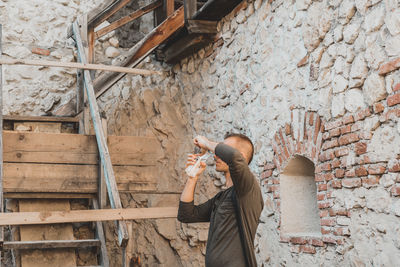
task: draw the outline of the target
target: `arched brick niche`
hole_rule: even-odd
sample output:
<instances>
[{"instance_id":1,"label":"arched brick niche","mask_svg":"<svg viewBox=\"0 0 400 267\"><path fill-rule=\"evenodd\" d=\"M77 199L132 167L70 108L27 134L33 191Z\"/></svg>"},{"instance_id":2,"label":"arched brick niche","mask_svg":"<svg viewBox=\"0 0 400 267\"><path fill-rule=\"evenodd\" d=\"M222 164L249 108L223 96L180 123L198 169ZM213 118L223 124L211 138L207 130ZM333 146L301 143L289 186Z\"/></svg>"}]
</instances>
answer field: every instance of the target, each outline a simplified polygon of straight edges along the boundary
<instances>
[{"instance_id":1,"label":"arched brick niche","mask_svg":"<svg viewBox=\"0 0 400 267\"><path fill-rule=\"evenodd\" d=\"M290 243L292 252L296 252L315 253L318 246L324 246L324 232L322 228L325 225L329 215L322 211L326 205L326 182L319 181L318 176L321 171L321 166L319 166L319 159L323 138L324 124L319 115L314 112L305 112L302 110L294 109L291 113L291 121L277 131L271 144L274 151L274 161L266 164L262 177L268 192L273 194L273 198L280 221L279 230L281 242L285 242Z\"/></svg>"},{"instance_id":2,"label":"arched brick niche","mask_svg":"<svg viewBox=\"0 0 400 267\"><path fill-rule=\"evenodd\" d=\"M357 205L347 206L335 201L334 192L342 189L351 190L362 187L368 190L379 185L382 190L386 190L392 199L400 198L400 154L394 157L379 157L375 156L378 141L372 142L376 136L385 136L376 132L385 132L395 122L400 118L400 100L393 102L394 97L400 98L400 93L395 92L385 100L375 103L373 107L369 107L351 114L325 122L315 112L305 112L301 110L291 110L291 120L277 131L271 144L274 151L274 160L266 164L261 177L262 184L267 193L267 201L266 205L273 209L274 215L279 221L278 230L280 234L281 242L287 242L293 253L315 253L319 247L330 245L338 246L343 245L345 241L351 234L349 226L352 212L362 209L370 208ZM309 199L301 202L308 206L304 207L302 217L311 216L316 216L311 205L316 202L320 226L320 233L316 235L318 224L312 218L308 218L314 226L302 232L300 228L290 228L285 221L285 203L286 194L290 194L285 188L291 185L296 186L290 179L294 176L303 176L310 183L312 175L312 166L314 166L314 184L308 188L305 181L300 187L307 188L308 192L313 195L314 201ZM384 177L392 179L390 183L380 180ZM371 120L380 122L371 126ZM386 139L386 148L390 142ZM311 187L316 188L316 195Z\"/></svg>"}]
</instances>

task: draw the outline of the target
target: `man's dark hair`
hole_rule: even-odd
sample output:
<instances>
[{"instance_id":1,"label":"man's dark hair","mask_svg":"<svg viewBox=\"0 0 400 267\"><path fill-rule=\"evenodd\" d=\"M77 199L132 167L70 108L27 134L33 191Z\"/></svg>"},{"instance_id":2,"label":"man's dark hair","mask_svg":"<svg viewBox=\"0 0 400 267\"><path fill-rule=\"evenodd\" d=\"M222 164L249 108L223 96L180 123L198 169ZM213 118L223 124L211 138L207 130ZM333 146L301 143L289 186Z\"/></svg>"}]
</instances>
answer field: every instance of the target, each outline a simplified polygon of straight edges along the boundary
<instances>
[{"instance_id":1,"label":"man's dark hair","mask_svg":"<svg viewBox=\"0 0 400 267\"><path fill-rule=\"evenodd\" d=\"M243 134L237 133L228 133L224 136L224 140L232 137L237 138L242 141L246 142L251 145L251 150L249 154L249 160L248 164L250 164L253 158L254 150L254 146L250 138Z\"/></svg>"}]
</instances>

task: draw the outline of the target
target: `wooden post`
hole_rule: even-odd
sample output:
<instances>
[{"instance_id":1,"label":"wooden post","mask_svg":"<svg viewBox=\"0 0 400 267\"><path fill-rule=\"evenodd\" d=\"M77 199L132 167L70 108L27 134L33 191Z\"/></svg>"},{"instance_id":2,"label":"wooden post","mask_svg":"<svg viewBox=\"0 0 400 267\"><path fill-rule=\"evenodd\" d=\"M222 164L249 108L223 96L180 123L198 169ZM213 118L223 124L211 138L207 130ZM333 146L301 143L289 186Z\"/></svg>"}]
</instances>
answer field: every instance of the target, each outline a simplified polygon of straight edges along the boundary
<instances>
[{"instance_id":1,"label":"wooden post","mask_svg":"<svg viewBox=\"0 0 400 267\"><path fill-rule=\"evenodd\" d=\"M174 0L164 0L164 3L166 11L166 17L168 17L173 14L175 8L174 7Z\"/></svg>"},{"instance_id":2,"label":"wooden post","mask_svg":"<svg viewBox=\"0 0 400 267\"><path fill-rule=\"evenodd\" d=\"M81 134L89 135L90 133L90 123L89 112L87 94L85 89L84 76L84 70L81 70L80 76L81 78L81 86L83 87L78 88L79 92L79 95L82 101L83 114L81 119L82 123L80 123L80 126L83 126L81 131L80 129ZM88 47L87 32L88 28L87 19L87 14L84 15L84 16L80 18L80 24L79 22L80 28L80 36L82 36L82 40L83 46L85 50L86 55L89 51Z\"/></svg>"},{"instance_id":3,"label":"wooden post","mask_svg":"<svg viewBox=\"0 0 400 267\"><path fill-rule=\"evenodd\" d=\"M99 110L97 103L92 81L89 70L84 70L84 79L85 87L88 98L89 106L95 132L100 158L103 165L104 173L107 186L107 189L110 201L111 207L119 209L122 207L117 186L109 152L102 125ZM74 22L73 29L78 50L78 56L82 63L87 63L86 53L81 38L79 27L77 22ZM125 221L120 221L118 234L119 239L119 243L121 246L125 246L128 240L128 235Z\"/></svg>"},{"instance_id":4,"label":"wooden post","mask_svg":"<svg viewBox=\"0 0 400 267\"><path fill-rule=\"evenodd\" d=\"M100 172L99 181L98 185L99 185L98 193L98 197L100 209L104 209L106 207L107 195L106 197L107 191L105 182L104 169L103 165L100 161L99 168L100 166ZM102 113L101 116L103 131L104 131L106 140L108 139L107 126L107 120L105 114Z\"/></svg>"},{"instance_id":5,"label":"wooden post","mask_svg":"<svg viewBox=\"0 0 400 267\"><path fill-rule=\"evenodd\" d=\"M184 0L184 6L185 22L188 20L192 19L197 10L197 0Z\"/></svg>"},{"instance_id":6,"label":"wooden post","mask_svg":"<svg viewBox=\"0 0 400 267\"><path fill-rule=\"evenodd\" d=\"M4 206L3 199L3 142L2 138L3 128L3 124L2 111L3 107L2 80L3 79L2 74L2 65L0 65L0 211L2 214L3 210L3 204ZM2 54L2 26L0 23L0 57ZM3 227L0 227L0 241L2 244L4 240L4 236ZM0 252L0 266L2 265L1 262L2 256L2 252Z\"/></svg>"},{"instance_id":7,"label":"wooden post","mask_svg":"<svg viewBox=\"0 0 400 267\"><path fill-rule=\"evenodd\" d=\"M101 254L100 261L100 265L104 267L109 267L109 260L107 251L105 238L104 233L103 226L102 222L98 221L96 223L96 235L97 237L100 241L100 246ZM93 208L95 209L99 209L99 205L96 199L93 199Z\"/></svg>"}]
</instances>

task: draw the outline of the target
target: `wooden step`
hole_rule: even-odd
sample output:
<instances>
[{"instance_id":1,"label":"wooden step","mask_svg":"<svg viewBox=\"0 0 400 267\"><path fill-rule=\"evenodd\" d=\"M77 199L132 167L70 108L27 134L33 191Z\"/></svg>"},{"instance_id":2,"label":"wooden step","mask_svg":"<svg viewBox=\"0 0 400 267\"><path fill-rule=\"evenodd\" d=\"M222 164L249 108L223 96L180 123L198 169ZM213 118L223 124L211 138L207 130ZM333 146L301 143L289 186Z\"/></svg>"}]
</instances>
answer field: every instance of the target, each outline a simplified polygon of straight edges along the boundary
<instances>
[{"instance_id":1,"label":"wooden step","mask_svg":"<svg viewBox=\"0 0 400 267\"><path fill-rule=\"evenodd\" d=\"M101 242L97 239L88 239L86 240L53 240L31 241L19 241L3 242L3 250L12 249L16 249L20 250L29 249L40 249L63 248L70 248L93 247L99 247Z\"/></svg>"}]
</instances>

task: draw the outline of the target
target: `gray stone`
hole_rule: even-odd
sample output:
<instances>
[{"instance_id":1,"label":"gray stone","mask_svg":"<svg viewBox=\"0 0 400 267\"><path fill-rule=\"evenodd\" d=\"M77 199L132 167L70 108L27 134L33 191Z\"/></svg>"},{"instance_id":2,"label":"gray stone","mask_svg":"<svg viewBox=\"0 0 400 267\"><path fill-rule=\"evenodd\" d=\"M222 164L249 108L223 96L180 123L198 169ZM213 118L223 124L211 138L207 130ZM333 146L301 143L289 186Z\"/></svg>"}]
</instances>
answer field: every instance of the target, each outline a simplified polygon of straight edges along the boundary
<instances>
[{"instance_id":1,"label":"gray stone","mask_svg":"<svg viewBox=\"0 0 400 267\"><path fill-rule=\"evenodd\" d=\"M393 37L392 37L387 40L385 44L385 48L388 56L399 56L400 54L400 35L398 35Z\"/></svg>"},{"instance_id":2,"label":"gray stone","mask_svg":"<svg viewBox=\"0 0 400 267\"><path fill-rule=\"evenodd\" d=\"M397 177L397 174L393 173L387 173L389 174L384 174L381 178L380 177L379 184L386 188L392 186L394 184Z\"/></svg>"},{"instance_id":3,"label":"gray stone","mask_svg":"<svg viewBox=\"0 0 400 267\"><path fill-rule=\"evenodd\" d=\"M377 42L375 38L372 38L370 41L367 37L366 44L365 58L367 61L369 66L372 68L377 70L382 63L386 60L386 56L385 53L382 48Z\"/></svg>"},{"instance_id":4,"label":"gray stone","mask_svg":"<svg viewBox=\"0 0 400 267\"><path fill-rule=\"evenodd\" d=\"M113 37L108 40L111 45L116 48L120 47L119 46L119 40L117 38Z\"/></svg>"},{"instance_id":5,"label":"gray stone","mask_svg":"<svg viewBox=\"0 0 400 267\"><path fill-rule=\"evenodd\" d=\"M396 129L387 125L386 126L380 127L374 131L372 138L369 145L368 144L367 150L370 154L381 161L384 160L390 160L396 157L396 156L400 151L400 136Z\"/></svg>"},{"instance_id":6,"label":"gray stone","mask_svg":"<svg viewBox=\"0 0 400 267\"><path fill-rule=\"evenodd\" d=\"M369 189L366 194L366 207L377 212L386 212L391 202L390 196L389 192L381 188L377 187L378 188Z\"/></svg>"},{"instance_id":7,"label":"gray stone","mask_svg":"<svg viewBox=\"0 0 400 267\"><path fill-rule=\"evenodd\" d=\"M120 55L120 51L116 48L111 46L107 48L105 52L105 55L109 58L114 58Z\"/></svg>"},{"instance_id":8,"label":"gray stone","mask_svg":"<svg viewBox=\"0 0 400 267\"><path fill-rule=\"evenodd\" d=\"M385 16L385 10L383 7L379 7L374 9L365 17L363 27L367 32L373 32L379 30L382 25L383 25Z\"/></svg>"},{"instance_id":9,"label":"gray stone","mask_svg":"<svg viewBox=\"0 0 400 267\"><path fill-rule=\"evenodd\" d=\"M368 71L367 65L364 59L364 55L362 54L358 54L355 58L351 68L350 75L351 78L356 79L365 79L367 75Z\"/></svg>"},{"instance_id":10,"label":"gray stone","mask_svg":"<svg viewBox=\"0 0 400 267\"><path fill-rule=\"evenodd\" d=\"M385 23L391 35L394 36L400 33L400 10L399 8L395 8L397 9L394 9L389 12L388 13L385 18Z\"/></svg>"},{"instance_id":11,"label":"gray stone","mask_svg":"<svg viewBox=\"0 0 400 267\"><path fill-rule=\"evenodd\" d=\"M364 108L365 106L363 95L361 90L357 89L350 89L352 90L348 90L345 94L345 107L347 111L351 112L355 112L360 109Z\"/></svg>"},{"instance_id":12,"label":"gray stone","mask_svg":"<svg viewBox=\"0 0 400 267\"><path fill-rule=\"evenodd\" d=\"M391 209L392 211L395 215L400 217L400 200L397 200L393 202Z\"/></svg>"},{"instance_id":13,"label":"gray stone","mask_svg":"<svg viewBox=\"0 0 400 267\"><path fill-rule=\"evenodd\" d=\"M386 98L386 94L385 83L384 78L376 73L372 73L372 74L368 76L364 83L363 88L363 92L365 101L368 105L372 105L377 102L381 100Z\"/></svg>"},{"instance_id":14,"label":"gray stone","mask_svg":"<svg viewBox=\"0 0 400 267\"><path fill-rule=\"evenodd\" d=\"M307 10L310 5L312 1L313 0L298 0L295 5L296 5L297 10Z\"/></svg>"},{"instance_id":15,"label":"gray stone","mask_svg":"<svg viewBox=\"0 0 400 267\"><path fill-rule=\"evenodd\" d=\"M332 117L336 117L344 115L345 111L345 107L344 94L337 94L339 95L334 95L332 98L332 108L331 106Z\"/></svg>"},{"instance_id":16,"label":"gray stone","mask_svg":"<svg viewBox=\"0 0 400 267\"><path fill-rule=\"evenodd\" d=\"M343 34L343 38L345 42L349 44L353 44L359 34L360 24L358 23L351 23L344 28Z\"/></svg>"},{"instance_id":17,"label":"gray stone","mask_svg":"<svg viewBox=\"0 0 400 267\"><path fill-rule=\"evenodd\" d=\"M336 75L333 80L332 89L333 87L333 93L337 93L344 92L346 89L348 85L348 80L344 78L344 77L340 75Z\"/></svg>"},{"instance_id":18,"label":"gray stone","mask_svg":"<svg viewBox=\"0 0 400 267\"><path fill-rule=\"evenodd\" d=\"M356 7L354 1L352 0L344 0L341 4L339 8L339 15L340 17L345 19L345 23L349 22L354 15L356 11Z\"/></svg>"},{"instance_id":19,"label":"gray stone","mask_svg":"<svg viewBox=\"0 0 400 267\"><path fill-rule=\"evenodd\" d=\"M339 41L343 40L343 27L342 25L338 25L334 30L334 38L335 42L341 42Z\"/></svg>"},{"instance_id":20,"label":"gray stone","mask_svg":"<svg viewBox=\"0 0 400 267\"><path fill-rule=\"evenodd\" d=\"M313 51L319 44L329 30L331 26L331 19L332 15L331 10L327 9L320 3L314 2L308 10L308 15L306 21L302 27L302 32L304 44L306 48L309 52Z\"/></svg>"}]
</instances>

